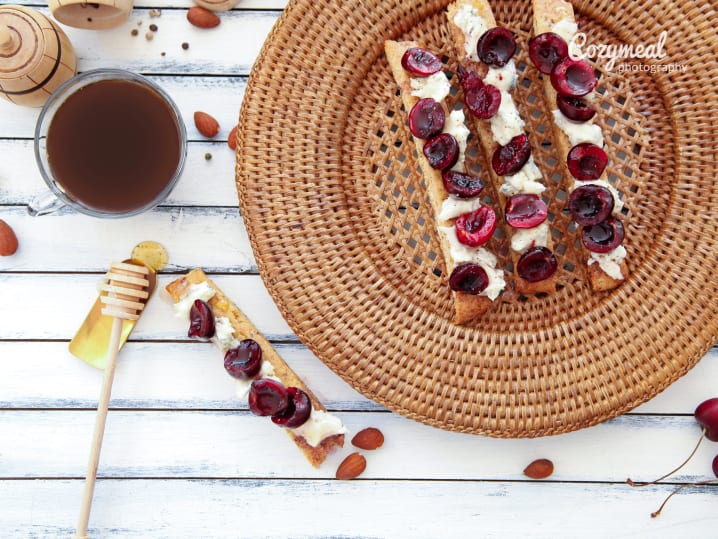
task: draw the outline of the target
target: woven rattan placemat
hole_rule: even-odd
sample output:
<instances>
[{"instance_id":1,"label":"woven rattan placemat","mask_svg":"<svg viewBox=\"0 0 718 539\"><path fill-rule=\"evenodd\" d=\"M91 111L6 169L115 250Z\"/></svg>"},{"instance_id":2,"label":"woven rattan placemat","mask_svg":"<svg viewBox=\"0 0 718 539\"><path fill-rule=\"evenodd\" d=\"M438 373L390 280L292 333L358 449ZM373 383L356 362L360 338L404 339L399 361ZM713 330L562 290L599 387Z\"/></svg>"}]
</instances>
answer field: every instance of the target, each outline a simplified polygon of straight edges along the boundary
<instances>
[{"instance_id":1,"label":"woven rattan placemat","mask_svg":"<svg viewBox=\"0 0 718 539\"><path fill-rule=\"evenodd\" d=\"M518 105L528 124L537 163L548 179L552 234L560 262L559 290L549 297L523 297L507 293L499 306L468 327L454 326L444 267L400 99L383 53L384 39L414 39L443 54L450 72L456 68L444 19L445 1L290 1L268 39L251 74L240 114L237 183L242 211L263 280L292 329L317 356L359 392L401 414L441 428L501 437L529 437L560 433L592 425L625 412L655 395L690 369L718 339L718 185L715 181L717 129L713 116L718 105L718 43L713 26L715 10L709 2L574 1L579 26L593 43L656 43L662 30L668 30L667 57L651 63L685 65L685 72L602 72L599 89L599 114L609 157L609 178L623 194L630 278L612 293L593 294L585 282L576 247L577 235L563 209L566 194L556 159L546 102L526 50L532 24L530 1L493 1L497 21L518 34ZM477 174L487 164L471 140L468 157ZM493 245L508 264L506 241L498 234ZM496 197L487 189L486 202Z\"/></svg>"}]
</instances>

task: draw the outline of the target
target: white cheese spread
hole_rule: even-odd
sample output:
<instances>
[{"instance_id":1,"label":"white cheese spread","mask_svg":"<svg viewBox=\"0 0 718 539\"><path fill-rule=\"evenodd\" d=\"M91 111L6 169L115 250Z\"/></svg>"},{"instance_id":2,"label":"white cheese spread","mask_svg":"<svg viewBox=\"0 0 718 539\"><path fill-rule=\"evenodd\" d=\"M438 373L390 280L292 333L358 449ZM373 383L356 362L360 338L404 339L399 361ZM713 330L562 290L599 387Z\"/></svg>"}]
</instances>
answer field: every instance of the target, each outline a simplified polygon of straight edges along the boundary
<instances>
[{"instance_id":1,"label":"white cheese spread","mask_svg":"<svg viewBox=\"0 0 718 539\"><path fill-rule=\"evenodd\" d=\"M512 59L506 65L500 68L493 67L489 67L488 71L484 79L485 84L490 84L496 87L500 90L507 92L513 88L517 83L518 78L515 63Z\"/></svg>"},{"instance_id":2,"label":"white cheese spread","mask_svg":"<svg viewBox=\"0 0 718 539\"><path fill-rule=\"evenodd\" d=\"M597 253L591 252L588 263L590 265L597 262L602 270L613 279L620 280L624 278L621 271L621 264L626 257L627 252L624 246L620 245L608 253Z\"/></svg>"},{"instance_id":3,"label":"white cheese spread","mask_svg":"<svg viewBox=\"0 0 718 539\"><path fill-rule=\"evenodd\" d=\"M220 349L223 354L228 350L239 345L239 340L234 337L234 330L229 319L225 317L216 317L214 321L215 323L215 335L210 340Z\"/></svg>"},{"instance_id":4,"label":"white cheese spread","mask_svg":"<svg viewBox=\"0 0 718 539\"><path fill-rule=\"evenodd\" d=\"M465 199L460 198L450 195L443 202L438 218L439 221L447 221L455 218L465 213L471 212L481 207L480 197Z\"/></svg>"},{"instance_id":5,"label":"white cheese spread","mask_svg":"<svg viewBox=\"0 0 718 539\"><path fill-rule=\"evenodd\" d=\"M507 144L513 137L523 133L524 128L524 124L510 94L505 91L501 91L501 103L497 112L490 120L491 128L494 139L503 146Z\"/></svg>"},{"instance_id":6,"label":"white cheese spread","mask_svg":"<svg viewBox=\"0 0 718 539\"><path fill-rule=\"evenodd\" d=\"M467 140L470 133L469 129L465 126L465 117L462 110L456 110L451 112L446 120L445 127L443 132L451 134L457 141L459 148L459 156L452 170L460 171L464 171L465 153L467 145Z\"/></svg>"},{"instance_id":7,"label":"white cheese spread","mask_svg":"<svg viewBox=\"0 0 718 539\"><path fill-rule=\"evenodd\" d=\"M411 95L421 98L431 98L440 103L450 94L450 84L446 76L443 71L439 71L427 77L411 77L410 82L412 90Z\"/></svg>"},{"instance_id":8,"label":"white cheese spread","mask_svg":"<svg viewBox=\"0 0 718 539\"><path fill-rule=\"evenodd\" d=\"M550 31L560 36L568 44L570 44L578 30L577 22L568 17L562 19L555 23Z\"/></svg>"},{"instance_id":9,"label":"white cheese spread","mask_svg":"<svg viewBox=\"0 0 718 539\"><path fill-rule=\"evenodd\" d=\"M504 176L504 180L499 190L500 193L508 197L521 193L532 194L540 194L547 188L540 182L536 180L542 179L542 174L536 165L532 155L524 166L515 175Z\"/></svg>"},{"instance_id":10,"label":"white cheese spread","mask_svg":"<svg viewBox=\"0 0 718 539\"><path fill-rule=\"evenodd\" d=\"M305 423L298 427L290 430L296 435L302 437L310 446L315 447L323 440L329 436L346 433L347 429L343 425L340 419L322 410L317 410L313 408L310 417Z\"/></svg>"},{"instance_id":11,"label":"white cheese spread","mask_svg":"<svg viewBox=\"0 0 718 539\"><path fill-rule=\"evenodd\" d=\"M214 289L210 287L206 281L204 281L198 284L191 284L186 293L181 300L174 304L175 317L184 318L189 318L189 314L195 300L199 299L205 301L209 301L215 294Z\"/></svg>"},{"instance_id":12,"label":"white cheese spread","mask_svg":"<svg viewBox=\"0 0 718 539\"><path fill-rule=\"evenodd\" d=\"M565 133L571 143L572 147L580 143L587 142L594 144L599 147L603 147L603 137L601 129L599 126L589 121L585 122L576 122L569 119L559 110L554 110L553 113L556 125Z\"/></svg>"},{"instance_id":13,"label":"white cheese spread","mask_svg":"<svg viewBox=\"0 0 718 539\"><path fill-rule=\"evenodd\" d=\"M514 229L511 240L511 247L513 251L522 254L532 247L537 246L546 247L548 242L549 232L548 222L544 221L543 223L535 227L524 229Z\"/></svg>"},{"instance_id":14,"label":"white cheese spread","mask_svg":"<svg viewBox=\"0 0 718 539\"><path fill-rule=\"evenodd\" d=\"M477 45L481 36L489 29L484 19L479 14L477 8L468 3L464 3L456 12L453 22L463 33L464 37L464 49L467 57L472 60L478 62Z\"/></svg>"}]
</instances>

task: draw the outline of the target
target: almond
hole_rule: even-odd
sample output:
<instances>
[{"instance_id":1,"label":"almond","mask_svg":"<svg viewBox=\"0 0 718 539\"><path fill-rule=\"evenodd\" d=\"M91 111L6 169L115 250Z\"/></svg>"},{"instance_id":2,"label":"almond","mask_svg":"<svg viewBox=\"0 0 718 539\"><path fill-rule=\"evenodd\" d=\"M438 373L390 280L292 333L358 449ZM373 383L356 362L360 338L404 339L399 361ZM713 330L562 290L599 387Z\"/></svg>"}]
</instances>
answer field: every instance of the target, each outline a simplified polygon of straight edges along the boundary
<instances>
[{"instance_id":1,"label":"almond","mask_svg":"<svg viewBox=\"0 0 718 539\"><path fill-rule=\"evenodd\" d=\"M218 16L212 12L202 7L194 6L189 9L187 13L187 20L193 25L200 28L212 28L217 26L220 24L220 20Z\"/></svg>"},{"instance_id":2,"label":"almond","mask_svg":"<svg viewBox=\"0 0 718 539\"><path fill-rule=\"evenodd\" d=\"M194 113L194 120L197 130L204 136L210 138L216 136L219 131L219 124L215 118L204 112L198 111Z\"/></svg>"},{"instance_id":3,"label":"almond","mask_svg":"<svg viewBox=\"0 0 718 539\"><path fill-rule=\"evenodd\" d=\"M18 240L12 228L4 221L0 219L0 256L8 256L13 254L17 251L18 245Z\"/></svg>"},{"instance_id":4,"label":"almond","mask_svg":"<svg viewBox=\"0 0 718 539\"><path fill-rule=\"evenodd\" d=\"M236 150L237 144L237 126L233 127L228 136L228 140L227 141L228 145L232 150Z\"/></svg>"},{"instance_id":5,"label":"almond","mask_svg":"<svg viewBox=\"0 0 718 539\"><path fill-rule=\"evenodd\" d=\"M537 459L532 462L524 469L523 473L531 479L544 479L550 476L554 470L554 464L549 459Z\"/></svg>"},{"instance_id":6,"label":"almond","mask_svg":"<svg viewBox=\"0 0 718 539\"><path fill-rule=\"evenodd\" d=\"M335 477L340 480L348 480L353 479L360 475L366 469L366 460L364 456L357 452L355 452L347 456L338 467Z\"/></svg>"},{"instance_id":7,"label":"almond","mask_svg":"<svg viewBox=\"0 0 718 539\"><path fill-rule=\"evenodd\" d=\"M369 427L371 428L366 428L358 432L351 440L352 445L365 450L374 450L382 446L384 442L384 437L381 431L378 429Z\"/></svg>"}]
</instances>

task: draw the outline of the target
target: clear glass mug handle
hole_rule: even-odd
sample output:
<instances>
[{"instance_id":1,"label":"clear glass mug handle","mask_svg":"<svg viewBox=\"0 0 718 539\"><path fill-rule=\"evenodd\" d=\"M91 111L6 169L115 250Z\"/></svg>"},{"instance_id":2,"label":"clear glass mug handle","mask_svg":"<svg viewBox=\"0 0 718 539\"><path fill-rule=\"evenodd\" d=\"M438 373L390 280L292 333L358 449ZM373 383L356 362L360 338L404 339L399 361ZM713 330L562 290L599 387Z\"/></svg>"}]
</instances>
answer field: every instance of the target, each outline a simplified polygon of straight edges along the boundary
<instances>
[{"instance_id":1,"label":"clear glass mug handle","mask_svg":"<svg viewBox=\"0 0 718 539\"><path fill-rule=\"evenodd\" d=\"M48 190L38 195L31 200L27 206L27 212L30 216L35 217L53 213L65 206L65 203L58 198L53 192Z\"/></svg>"}]
</instances>

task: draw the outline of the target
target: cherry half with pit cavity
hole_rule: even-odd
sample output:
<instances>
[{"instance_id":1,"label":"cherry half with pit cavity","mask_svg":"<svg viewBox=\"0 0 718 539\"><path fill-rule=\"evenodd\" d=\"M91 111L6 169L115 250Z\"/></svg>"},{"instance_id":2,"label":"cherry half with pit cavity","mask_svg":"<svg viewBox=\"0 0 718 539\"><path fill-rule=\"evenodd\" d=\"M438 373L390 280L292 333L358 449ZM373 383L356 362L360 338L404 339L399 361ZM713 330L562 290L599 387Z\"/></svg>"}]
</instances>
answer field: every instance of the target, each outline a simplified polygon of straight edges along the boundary
<instances>
[{"instance_id":1,"label":"cherry half with pit cavity","mask_svg":"<svg viewBox=\"0 0 718 539\"><path fill-rule=\"evenodd\" d=\"M196 299L193 303L189 313L190 321L190 326L188 332L189 338L198 338L207 339L212 338L215 334L215 328L214 317L208 303L200 299Z\"/></svg>"},{"instance_id":2,"label":"cherry half with pit cavity","mask_svg":"<svg viewBox=\"0 0 718 539\"><path fill-rule=\"evenodd\" d=\"M611 192L606 188L602 186L593 184L588 184L577 187L571 194L568 203L568 208L574 220L579 224L585 226L595 225L607 219L611 214L614 208L614 198Z\"/></svg>"},{"instance_id":3,"label":"cherry half with pit cavity","mask_svg":"<svg viewBox=\"0 0 718 539\"><path fill-rule=\"evenodd\" d=\"M285 411L278 414L272 415L271 420L276 424L288 428L297 428L306 422L309 418L311 414L312 406L311 400L307 393L300 389L295 387L287 387L288 399L288 405Z\"/></svg>"},{"instance_id":4,"label":"cherry half with pit cavity","mask_svg":"<svg viewBox=\"0 0 718 539\"><path fill-rule=\"evenodd\" d=\"M440 59L432 52L419 47L412 47L407 50L402 57L401 62L403 68L414 75L422 77L427 77L441 70L443 65Z\"/></svg>"},{"instance_id":5,"label":"cherry half with pit cavity","mask_svg":"<svg viewBox=\"0 0 718 539\"><path fill-rule=\"evenodd\" d=\"M507 202L505 209L505 218L508 225L517 229L526 229L535 227L546 221L548 214L548 208L544 201L536 194L518 194L511 197Z\"/></svg>"},{"instance_id":6,"label":"cherry half with pit cavity","mask_svg":"<svg viewBox=\"0 0 718 539\"><path fill-rule=\"evenodd\" d=\"M513 175L520 171L531 155L531 148L526 133L521 133L510 140L507 144L496 149L492 157L492 165L495 172L501 176Z\"/></svg>"},{"instance_id":7,"label":"cherry half with pit cavity","mask_svg":"<svg viewBox=\"0 0 718 539\"><path fill-rule=\"evenodd\" d=\"M547 74L551 74L556 65L562 60L568 57L568 46L564 39L552 32L547 32L534 37L529 42L529 55L536 68L542 73Z\"/></svg>"},{"instance_id":8,"label":"cherry half with pit cavity","mask_svg":"<svg viewBox=\"0 0 718 539\"><path fill-rule=\"evenodd\" d=\"M569 119L578 122L585 122L589 120L595 115L596 111L584 98L578 97L572 97L561 95L557 95L557 105L560 111Z\"/></svg>"},{"instance_id":9,"label":"cherry half with pit cavity","mask_svg":"<svg viewBox=\"0 0 718 539\"><path fill-rule=\"evenodd\" d=\"M570 56L557 63L550 75L551 84L558 93L565 96L574 97L581 97L589 93L596 87L597 83L595 72L588 62L582 59L574 60Z\"/></svg>"},{"instance_id":10,"label":"cherry half with pit cavity","mask_svg":"<svg viewBox=\"0 0 718 539\"><path fill-rule=\"evenodd\" d=\"M538 246L529 249L521 256L517 264L517 272L520 277L528 282L538 282L549 278L556 272L558 265L557 261L554 255L548 248L542 246Z\"/></svg>"},{"instance_id":11,"label":"cherry half with pit cavity","mask_svg":"<svg viewBox=\"0 0 718 539\"><path fill-rule=\"evenodd\" d=\"M460 198L472 198L477 196L482 192L484 185L479 177L456 171L449 170L442 173L442 181L444 186L448 193Z\"/></svg>"},{"instance_id":12,"label":"cherry half with pit cavity","mask_svg":"<svg viewBox=\"0 0 718 539\"><path fill-rule=\"evenodd\" d=\"M457 238L460 243L473 247L478 247L483 245L490 239L494 232L497 224L496 215L492 208L486 206L483 206L473 211L461 215L456 219L455 224Z\"/></svg>"},{"instance_id":13,"label":"cherry half with pit cavity","mask_svg":"<svg viewBox=\"0 0 718 539\"><path fill-rule=\"evenodd\" d=\"M423 152L431 167L438 170L447 170L454 166L458 160L459 154L459 146L457 141L454 136L448 133L442 133L426 141L424 145Z\"/></svg>"},{"instance_id":14,"label":"cherry half with pit cavity","mask_svg":"<svg viewBox=\"0 0 718 539\"><path fill-rule=\"evenodd\" d=\"M475 295L479 294L487 288L489 283L489 279L487 273L480 265L473 263L463 263L454 268L449 279L449 285L451 290L468 294Z\"/></svg>"},{"instance_id":15,"label":"cherry half with pit cavity","mask_svg":"<svg viewBox=\"0 0 718 539\"><path fill-rule=\"evenodd\" d=\"M262 352L261 348L257 342L251 339L246 339L241 341L237 347L227 350L224 357L224 366L226 370L232 377L243 380L248 380L253 378L259 373L262 363Z\"/></svg>"},{"instance_id":16,"label":"cherry half with pit cavity","mask_svg":"<svg viewBox=\"0 0 718 539\"><path fill-rule=\"evenodd\" d=\"M289 407L289 394L286 388L279 382L273 379L267 378L261 378L252 382L250 389L248 400L250 411L256 415L263 416L272 416L281 414Z\"/></svg>"},{"instance_id":17,"label":"cherry half with pit cavity","mask_svg":"<svg viewBox=\"0 0 718 539\"><path fill-rule=\"evenodd\" d=\"M567 165L570 172L576 180L586 181L598 179L603 173L608 162L608 157L605 151L595 144L585 142L578 144L571 149L567 157Z\"/></svg>"},{"instance_id":18,"label":"cherry half with pit cavity","mask_svg":"<svg viewBox=\"0 0 718 539\"><path fill-rule=\"evenodd\" d=\"M495 27L485 32L480 38L477 44L477 52L480 59L489 66L502 67L511 59L515 52L516 48L516 41L514 35L508 30L502 27Z\"/></svg>"},{"instance_id":19,"label":"cherry half with pit cavity","mask_svg":"<svg viewBox=\"0 0 718 539\"><path fill-rule=\"evenodd\" d=\"M581 236L583 244L589 251L597 253L608 253L617 247L622 243L625 234L622 222L611 215L605 220L597 224L583 227Z\"/></svg>"},{"instance_id":20,"label":"cherry half with pit cavity","mask_svg":"<svg viewBox=\"0 0 718 539\"><path fill-rule=\"evenodd\" d=\"M442 132L445 124L445 112L443 106L432 98L422 98L412 108L409 114L409 127L412 134L418 138L423 139L428 139Z\"/></svg>"}]
</instances>

